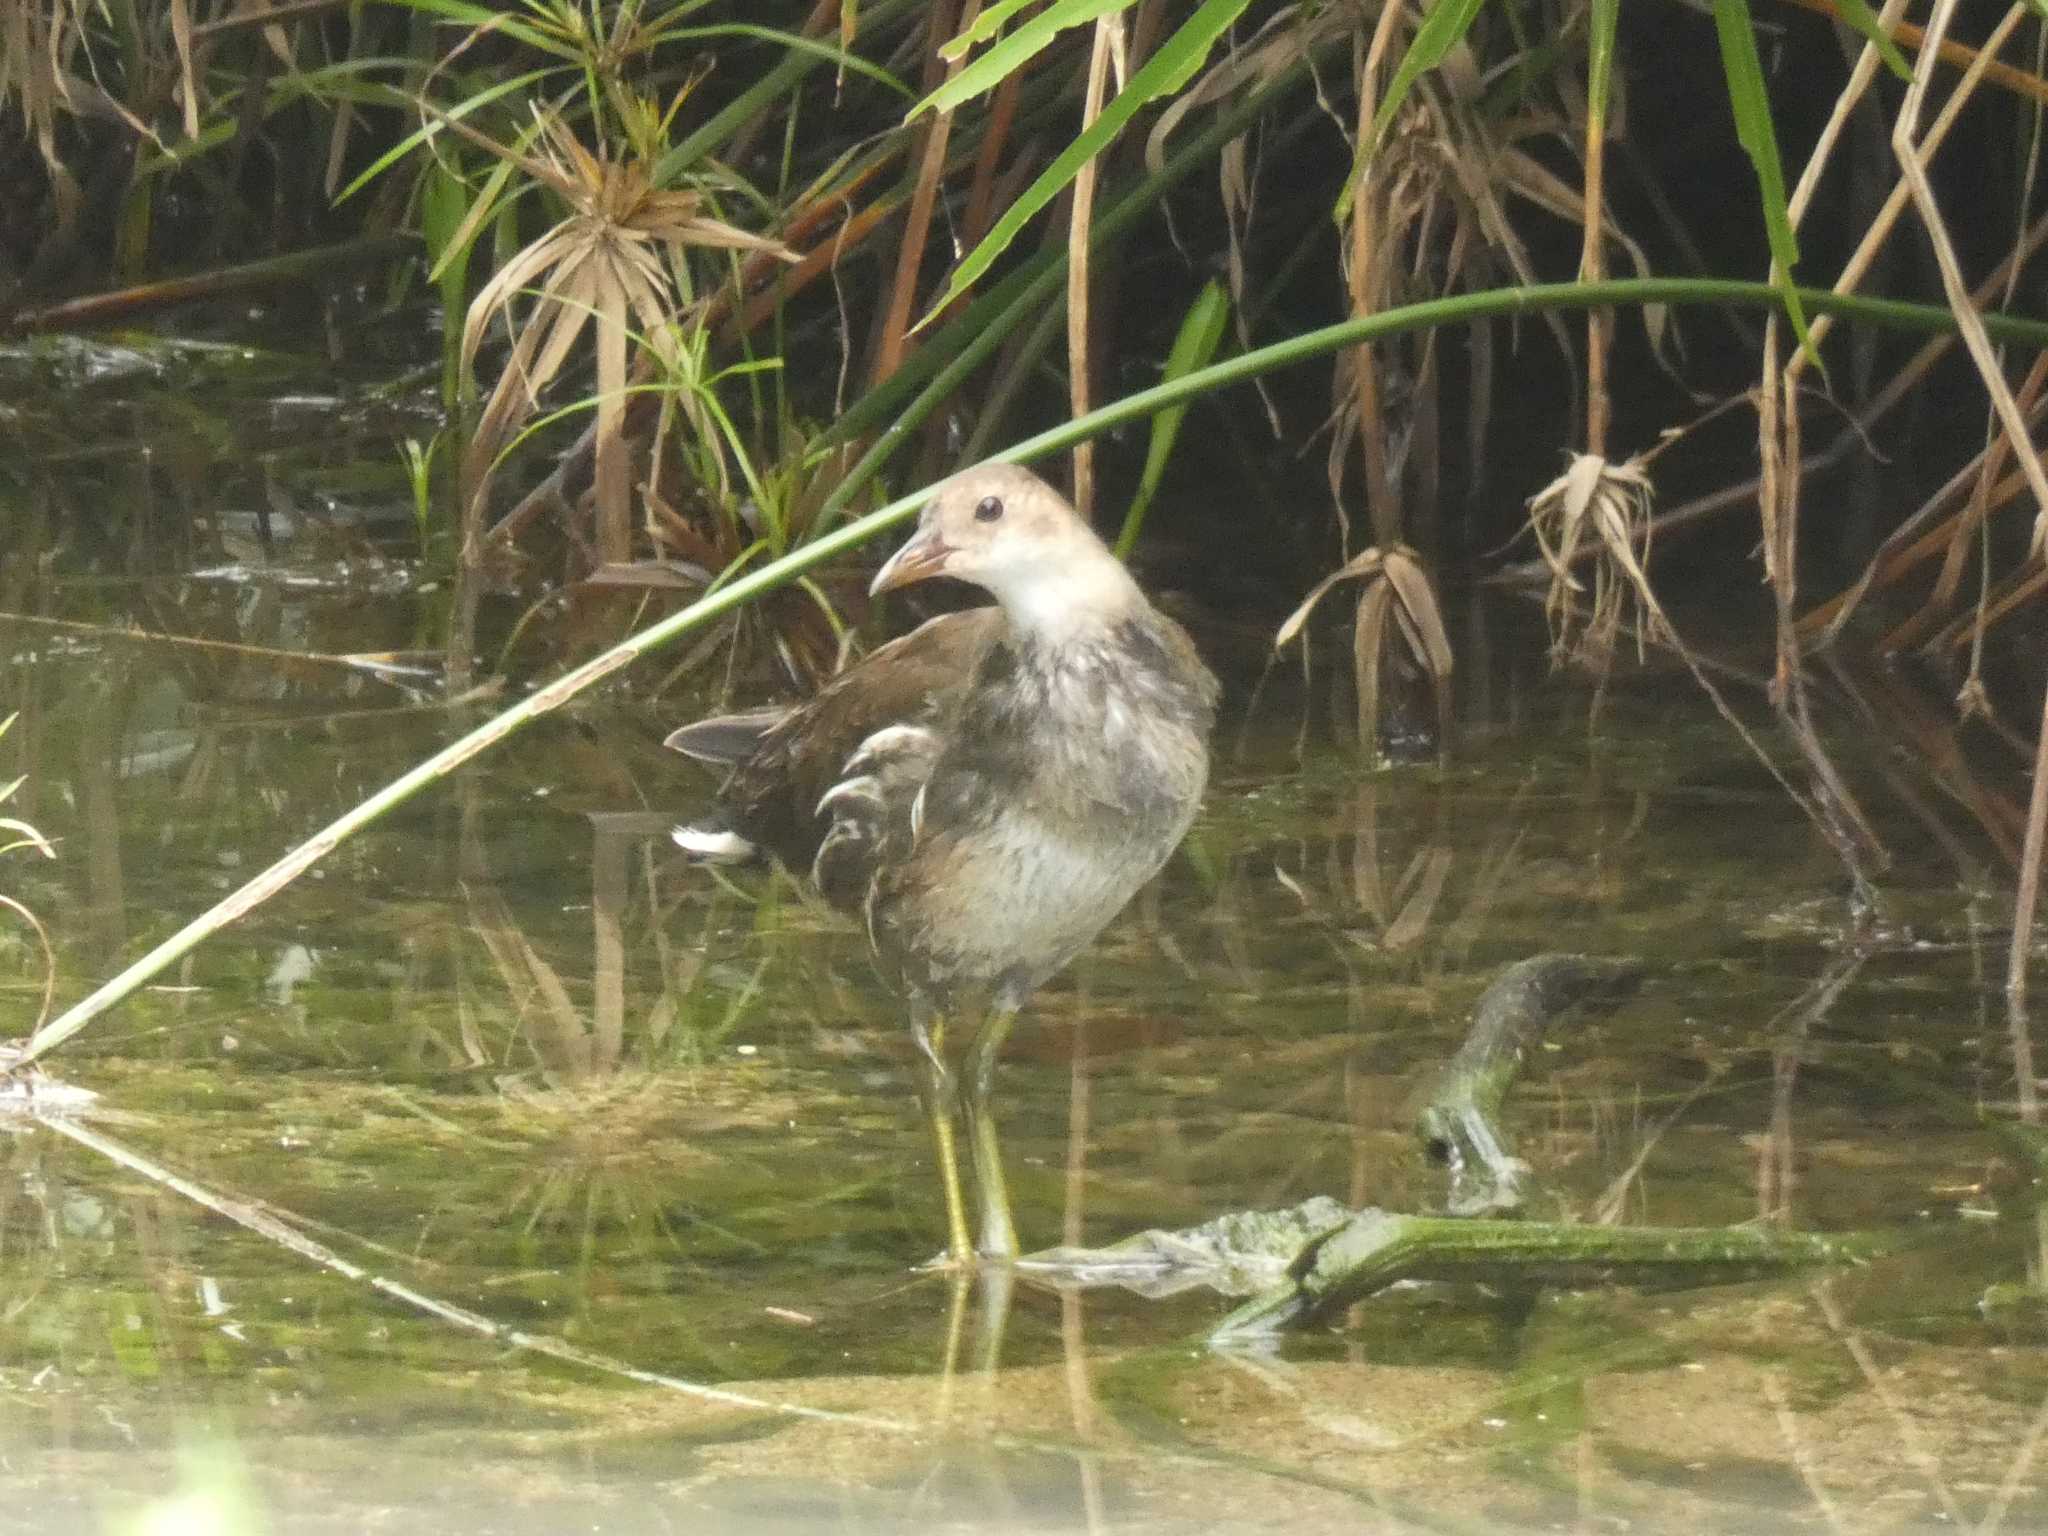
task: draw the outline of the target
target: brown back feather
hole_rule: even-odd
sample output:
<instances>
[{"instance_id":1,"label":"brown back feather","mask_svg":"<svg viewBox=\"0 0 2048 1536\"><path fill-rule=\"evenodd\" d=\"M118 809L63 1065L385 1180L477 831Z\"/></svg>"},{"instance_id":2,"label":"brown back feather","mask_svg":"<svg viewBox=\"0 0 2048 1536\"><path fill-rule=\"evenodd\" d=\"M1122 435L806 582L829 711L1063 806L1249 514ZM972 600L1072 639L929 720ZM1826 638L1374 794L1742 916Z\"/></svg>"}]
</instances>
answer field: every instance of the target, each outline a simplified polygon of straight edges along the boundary
<instances>
[{"instance_id":1,"label":"brown back feather","mask_svg":"<svg viewBox=\"0 0 2048 1536\"><path fill-rule=\"evenodd\" d=\"M1005 628L999 608L987 607L938 617L876 651L827 682L815 696L794 708L764 735L757 749L736 767L719 797L741 833L769 849L792 870L808 871L829 822L814 815L818 800L840 777L845 763L867 737L893 724L921 724L946 729L980 661Z\"/></svg>"}]
</instances>

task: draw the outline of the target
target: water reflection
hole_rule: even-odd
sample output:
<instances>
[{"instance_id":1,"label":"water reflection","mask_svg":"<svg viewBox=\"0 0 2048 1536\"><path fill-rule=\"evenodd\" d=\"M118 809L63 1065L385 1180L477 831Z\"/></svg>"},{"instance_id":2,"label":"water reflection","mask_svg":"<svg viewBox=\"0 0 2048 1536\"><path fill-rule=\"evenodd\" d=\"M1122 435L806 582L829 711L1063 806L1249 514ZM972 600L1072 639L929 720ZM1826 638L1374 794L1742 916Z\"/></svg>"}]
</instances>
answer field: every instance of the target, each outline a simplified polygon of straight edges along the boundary
<instances>
[{"instance_id":1,"label":"water reflection","mask_svg":"<svg viewBox=\"0 0 2048 1536\"><path fill-rule=\"evenodd\" d=\"M2042 1215L2027 1148L1979 1120L2038 1125L2029 1021L1993 1007L2000 910L1955 874L1999 859L1997 766L1954 753L1910 804L1897 758L1854 736L1835 750L1895 853L1880 924L1854 931L1831 854L1697 700L1673 684L1617 682L1590 736L1581 698L1501 672L1454 765L1363 774L1348 749L1287 753L1291 723L1256 722L1183 857L1054 993L1004 1061L1006 1133L1026 1245L1091 1242L1317 1193L1418 1210L1442 1196L1408 1135L1408 1098L1462 1037L1465 1010L1503 962L1558 946L1645 958L1653 979L1628 1009L1565 1030L1525 1070L1515 1129L1561 1210L1604 1221L1742 1221L1937 1234L1895 1259L1823 1280L1678 1293L1397 1293L1262 1358L1192 1347L1222 1303L963 1285L913 1273L940 1230L900 1019L853 934L775 880L724 887L667 856L668 810L696 794L654 743L669 708L614 701L542 726L358 840L49 1063L103 1097L78 1137L11 1126L0 1143L0 1443L27 1528L116 1528L130 1511L227 1485L254 1528L349 1529L399 1519L440 1528L1050 1529L1507 1527L2029 1529L2048 1517L2034 1462L2048 1406ZM28 771L26 816L63 841L61 862L3 870L57 935L70 996L461 727L365 669L9 627L4 775ZM404 614L318 593L239 599L193 589L153 599L155 621L214 642L397 653L414 634ZM9 968L0 1002L18 1021L38 990ZM1860 720L1907 715L1865 689Z\"/></svg>"}]
</instances>

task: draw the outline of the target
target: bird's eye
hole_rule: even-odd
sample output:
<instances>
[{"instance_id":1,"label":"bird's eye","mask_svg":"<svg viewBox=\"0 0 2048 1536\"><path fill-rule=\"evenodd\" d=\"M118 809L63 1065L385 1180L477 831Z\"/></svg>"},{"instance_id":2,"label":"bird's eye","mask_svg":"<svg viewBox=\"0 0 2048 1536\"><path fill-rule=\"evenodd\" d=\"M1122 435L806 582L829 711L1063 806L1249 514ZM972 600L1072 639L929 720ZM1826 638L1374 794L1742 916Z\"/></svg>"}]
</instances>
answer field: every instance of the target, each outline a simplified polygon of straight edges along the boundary
<instances>
[{"instance_id":1,"label":"bird's eye","mask_svg":"<svg viewBox=\"0 0 2048 1536\"><path fill-rule=\"evenodd\" d=\"M1004 505L1000 498L989 496L984 498L977 504L974 514L977 520L986 523L993 522L1003 517Z\"/></svg>"}]
</instances>

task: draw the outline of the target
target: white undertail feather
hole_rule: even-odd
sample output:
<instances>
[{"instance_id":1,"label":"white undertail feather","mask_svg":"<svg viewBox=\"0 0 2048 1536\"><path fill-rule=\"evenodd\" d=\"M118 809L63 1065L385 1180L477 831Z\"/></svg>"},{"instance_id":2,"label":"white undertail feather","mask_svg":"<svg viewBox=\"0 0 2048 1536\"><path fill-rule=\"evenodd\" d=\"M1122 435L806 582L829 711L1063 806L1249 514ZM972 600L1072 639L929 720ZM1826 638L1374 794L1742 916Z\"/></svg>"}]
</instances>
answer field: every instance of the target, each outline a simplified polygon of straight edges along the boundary
<instances>
[{"instance_id":1,"label":"white undertail feather","mask_svg":"<svg viewBox=\"0 0 2048 1536\"><path fill-rule=\"evenodd\" d=\"M703 862L720 864L745 862L753 857L757 851L753 842L736 832L679 825L672 830L672 840L690 856Z\"/></svg>"}]
</instances>

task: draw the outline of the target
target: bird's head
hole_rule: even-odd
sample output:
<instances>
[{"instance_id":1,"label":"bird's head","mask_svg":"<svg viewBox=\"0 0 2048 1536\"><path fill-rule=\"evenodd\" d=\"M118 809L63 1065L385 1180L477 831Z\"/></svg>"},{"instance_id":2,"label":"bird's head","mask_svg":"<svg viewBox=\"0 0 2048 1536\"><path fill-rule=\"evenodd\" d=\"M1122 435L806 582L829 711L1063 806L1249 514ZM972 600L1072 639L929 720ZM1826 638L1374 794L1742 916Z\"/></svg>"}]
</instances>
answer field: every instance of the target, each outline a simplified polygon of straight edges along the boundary
<instances>
[{"instance_id":1,"label":"bird's head","mask_svg":"<svg viewBox=\"0 0 2048 1536\"><path fill-rule=\"evenodd\" d=\"M1016 465L988 464L972 468L943 483L923 510L915 533L877 573L870 589L874 595L941 574L977 584L993 594L1019 628L1051 634L1123 617L1140 598L1126 571L1077 512L1047 483Z\"/></svg>"}]
</instances>

